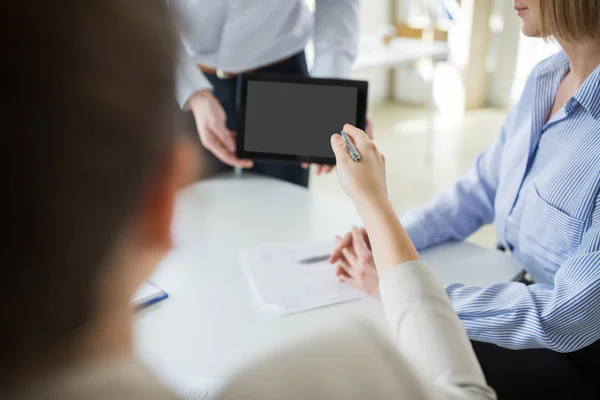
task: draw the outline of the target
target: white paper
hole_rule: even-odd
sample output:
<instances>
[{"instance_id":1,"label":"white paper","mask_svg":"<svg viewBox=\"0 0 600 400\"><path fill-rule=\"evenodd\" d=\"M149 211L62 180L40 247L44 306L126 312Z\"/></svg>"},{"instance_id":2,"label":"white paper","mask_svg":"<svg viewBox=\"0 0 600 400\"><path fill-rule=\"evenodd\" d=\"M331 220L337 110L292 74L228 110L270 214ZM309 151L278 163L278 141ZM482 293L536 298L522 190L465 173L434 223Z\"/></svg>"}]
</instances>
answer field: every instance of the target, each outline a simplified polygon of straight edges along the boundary
<instances>
[{"instance_id":1,"label":"white paper","mask_svg":"<svg viewBox=\"0 0 600 400\"><path fill-rule=\"evenodd\" d=\"M215 398L216 396L223 387L225 383L221 380L206 378L196 379L189 387L175 388L174 391L185 399L196 400L209 400Z\"/></svg>"},{"instance_id":2,"label":"white paper","mask_svg":"<svg viewBox=\"0 0 600 400\"><path fill-rule=\"evenodd\" d=\"M145 281L136 292L130 302L135 306L139 306L151 300L163 295L163 290L149 281Z\"/></svg>"},{"instance_id":3,"label":"white paper","mask_svg":"<svg viewBox=\"0 0 600 400\"><path fill-rule=\"evenodd\" d=\"M169 389L178 396L181 400L208 400L213 399L223 390L227 383L227 379L210 377L195 374L187 368L175 367L166 367L161 359L153 358L149 353L141 356L143 363L150 371L154 373L163 386Z\"/></svg>"},{"instance_id":4,"label":"white paper","mask_svg":"<svg viewBox=\"0 0 600 400\"><path fill-rule=\"evenodd\" d=\"M258 301L264 307L279 315L286 315L338 303L365 298L366 294L343 283L338 282L335 273L335 268L326 261L310 264L301 264L300 261L308 258L330 254L334 247L332 243L280 243L264 244L258 247L242 252L241 257L244 268Z\"/></svg>"}]
</instances>

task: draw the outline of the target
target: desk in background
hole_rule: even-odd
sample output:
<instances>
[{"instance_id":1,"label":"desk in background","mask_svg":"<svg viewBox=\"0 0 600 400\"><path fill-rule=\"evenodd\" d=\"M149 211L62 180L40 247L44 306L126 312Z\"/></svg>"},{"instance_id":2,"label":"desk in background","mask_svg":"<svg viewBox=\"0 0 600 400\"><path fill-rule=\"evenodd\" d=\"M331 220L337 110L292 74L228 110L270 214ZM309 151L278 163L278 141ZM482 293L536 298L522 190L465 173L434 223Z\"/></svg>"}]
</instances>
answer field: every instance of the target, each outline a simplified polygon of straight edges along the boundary
<instances>
[{"instance_id":1,"label":"desk in background","mask_svg":"<svg viewBox=\"0 0 600 400\"><path fill-rule=\"evenodd\" d=\"M380 37L375 36L361 35L357 58L353 67L354 71L360 71L375 68L396 68L413 64L422 59L430 60L433 68L432 74L426 80L428 95L426 102L427 119L426 140L426 159L430 162L433 153L434 121L435 107L433 97L433 84L437 62L447 60L449 53L448 43L439 41L429 42L420 39L404 38L395 38L387 44L383 44Z\"/></svg>"},{"instance_id":2,"label":"desk in background","mask_svg":"<svg viewBox=\"0 0 600 400\"><path fill-rule=\"evenodd\" d=\"M360 221L353 208L347 208L298 186L250 174L239 177L229 175L190 186L179 195L173 228L176 246L152 279L169 293L170 298L138 315L136 322L136 343L138 356L162 376L224 378L233 368L263 355L265 351L279 348L292 339L307 336L316 329L353 317L369 318L386 333L388 328L379 302L371 299L338 305L282 318L273 317L253 303L253 294L239 262L239 251L263 242L309 241L327 239L346 231L353 225L360 225ZM471 285L484 285L510 280L522 270L509 255L466 243L455 243L423 252L423 258L431 264L444 284L459 282Z\"/></svg>"}]
</instances>

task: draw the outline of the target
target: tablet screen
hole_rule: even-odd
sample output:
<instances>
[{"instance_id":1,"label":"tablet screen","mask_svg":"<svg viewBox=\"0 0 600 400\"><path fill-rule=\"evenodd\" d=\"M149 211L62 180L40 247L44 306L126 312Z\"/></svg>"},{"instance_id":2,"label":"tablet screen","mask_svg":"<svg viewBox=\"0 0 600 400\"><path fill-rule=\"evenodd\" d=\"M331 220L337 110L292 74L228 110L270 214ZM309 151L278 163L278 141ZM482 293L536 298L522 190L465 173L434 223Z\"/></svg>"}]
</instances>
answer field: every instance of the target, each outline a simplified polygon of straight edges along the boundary
<instances>
[{"instance_id":1,"label":"tablet screen","mask_svg":"<svg viewBox=\"0 0 600 400\"><path fill-rule=\"evenodd\" d=\"M302 157L334 157L330 144L331 135L340 131L345 123L357 124L358 89L356 87L319 85L312 84L256 81L249 81L247 86L244 145L244 151L297 156Z\"/></svg>"}]
</instances>

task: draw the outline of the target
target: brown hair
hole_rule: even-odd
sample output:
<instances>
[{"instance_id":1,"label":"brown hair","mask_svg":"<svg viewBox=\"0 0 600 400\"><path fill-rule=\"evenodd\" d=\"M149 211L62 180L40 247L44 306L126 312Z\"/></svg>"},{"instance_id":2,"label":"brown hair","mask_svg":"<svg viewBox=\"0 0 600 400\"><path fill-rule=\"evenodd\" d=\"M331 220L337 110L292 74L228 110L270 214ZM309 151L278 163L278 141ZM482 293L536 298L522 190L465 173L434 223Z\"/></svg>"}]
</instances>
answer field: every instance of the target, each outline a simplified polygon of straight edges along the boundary
<instances>
[{"instance_id":1,"label":"brown hair","mask_svg":"<svg viewBox=\"0 0 600 400\"><path fill-rule=\"evenodd\" d=\"M541 35L547 38L553 36L558 39L570 42L578 42L590 40L600 40L600 0L540 0L539 4L540 8L540 13Z\"/></svg>"},{"instance_id":2,"label":"brown hair","mask_svg":"<svg viewBox=\"0 0 600 400\"><path fill-rule=\"evenodd\" d=\"M164 0L9 0L2 3L0 35L3 70L0 118L3 128L0 150L3 243L0 261L0 392L15 383L17 377L49 360L54 364L60 363L63 350L94 315L95 308L93 291L106 263L142 201L146 189L173 146L173 76L175 65L174 38Z\"/></svg>"}]
</instances>

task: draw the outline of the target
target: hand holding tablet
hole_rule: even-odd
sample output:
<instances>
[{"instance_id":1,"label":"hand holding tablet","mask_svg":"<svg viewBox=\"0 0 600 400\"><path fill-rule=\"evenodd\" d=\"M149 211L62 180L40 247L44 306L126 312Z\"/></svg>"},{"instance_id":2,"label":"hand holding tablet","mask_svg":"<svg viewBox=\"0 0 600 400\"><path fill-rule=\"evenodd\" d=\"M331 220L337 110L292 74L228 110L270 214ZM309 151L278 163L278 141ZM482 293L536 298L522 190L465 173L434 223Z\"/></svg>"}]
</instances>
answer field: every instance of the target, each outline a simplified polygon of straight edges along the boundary
<instances>
[{"instance_id":1,"label":"hand holding tablet","mask_svg":"<svg viewBox=\"0 0 600 400\"><path fill-rule=\"evenodd\" d=\"M269 160L282 160L296 162L335 165L335 158L330 143L331 134L338 132L347 122L364 130L366 122L366 114L368 83L363 81L268 76L264 77L247 75L242 77L238 99L237 154L238 158Z\"/></svg>"}]
</instances>

